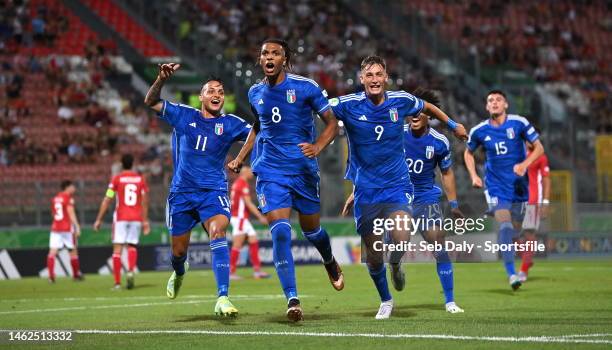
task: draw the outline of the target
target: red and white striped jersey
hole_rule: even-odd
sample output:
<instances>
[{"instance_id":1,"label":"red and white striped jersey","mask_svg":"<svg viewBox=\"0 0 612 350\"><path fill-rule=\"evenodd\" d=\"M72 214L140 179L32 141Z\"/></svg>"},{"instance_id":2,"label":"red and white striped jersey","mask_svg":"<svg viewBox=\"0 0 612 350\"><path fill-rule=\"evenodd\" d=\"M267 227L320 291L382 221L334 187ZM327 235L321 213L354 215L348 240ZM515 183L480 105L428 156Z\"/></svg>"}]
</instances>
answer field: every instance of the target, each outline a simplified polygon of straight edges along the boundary
<instances>
[{"instance_id":1,"label":"red and white striped jersey","mask_svg":"<svg viewBox=\"0 0 612 350\"><path fill-rule=\"evenodd\" d=\"M63 191L56 194L56 195L52 200L52 205L51 212L53 216L53 220L51 230L53 232L72 232L72 224L67 209L74 206L74 201L73 197L69 194Z\"/></svg>"},{"instance_id":2,"label":"red and white striped jersey","mask_svg":"<svg viewBox=\"0 0 612 350\"><path fill-rule=\"evenodd\" d=\"M250 195L250 191L248 182L241 177L238 177L232 185L231 190L230 196L231 200L231 216L236 217L242 219L249 219L249 212L245 202L244 197Z\"/></svg>"},{"instance_id":3,"label":"red and white striped jersey","mask_svg":"<svg viewBox=\"0 0 612 350\"><path fill-rule=\"evenodd\" d=\"M544 154L537 159L528 167L529 187L529 197L528 204L541 204L543 199L543 185L542 178L549 176L549 166L547 156Z\"/></svg>"}]
</instances>

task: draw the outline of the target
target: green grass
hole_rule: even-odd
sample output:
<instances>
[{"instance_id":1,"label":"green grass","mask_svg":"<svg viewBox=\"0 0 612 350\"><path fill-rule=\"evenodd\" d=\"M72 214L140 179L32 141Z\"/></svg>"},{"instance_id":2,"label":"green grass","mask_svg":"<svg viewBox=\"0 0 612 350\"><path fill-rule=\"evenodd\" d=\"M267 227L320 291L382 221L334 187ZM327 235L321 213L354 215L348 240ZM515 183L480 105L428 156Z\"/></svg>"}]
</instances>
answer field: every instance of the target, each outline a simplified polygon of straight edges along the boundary
<instances>
[{"instance_id":1,"label":"green grass","mask_svg":"<svg viewBox=\"0 0 612 350\"><path fill-rule=\"evenodd\" d=\"M49 285L44 279L32 278L16 281L0 281L0 329L141 330L253 331L279 332L409 334L418 335L432 334L483 337L533 337L604 333L608 336L571 338L607 341L603 344L581 343L546 343L530 341L509 341L372 337L331 337L295 335L139 334L73 334L73 342L37 343L8 343L8 333L0 334L0 347L13 349L30 348L199 349L347 349L397 349L409 347L436 349L490 348L505 349L610 348L612 341L612 260L592 260L588 261L537 261L527 284L518 293L510 290L500 263L455 264L456 301L467 311L463 314L449 315L443 309L443 297L433 264L411 264L405 266L408 279L407 288L402 292L393 292L396 306L391 320L377 321L373 318L380 303L364 266L345 266L346 289L339 293L332 289L321 266L297 267L297 278L306 320L299 324L291 324L285 318L285 304L277 279L261 280L246 279L232 282L231 291L232 299L241 312L237 319L219 319L213 315L215 287L212 272L208 270L190 271L186 277L181 294L174 302L165 298L165 285L170 273L150 272L137 275L137 289L111 292L112 276L88 275L86 281L79 283L60 278L55 285ZM250 270L244 269L239 272L247 278ZM38 310L34 312L20 313L27 310Z\"/></svg>"}]
</instances>

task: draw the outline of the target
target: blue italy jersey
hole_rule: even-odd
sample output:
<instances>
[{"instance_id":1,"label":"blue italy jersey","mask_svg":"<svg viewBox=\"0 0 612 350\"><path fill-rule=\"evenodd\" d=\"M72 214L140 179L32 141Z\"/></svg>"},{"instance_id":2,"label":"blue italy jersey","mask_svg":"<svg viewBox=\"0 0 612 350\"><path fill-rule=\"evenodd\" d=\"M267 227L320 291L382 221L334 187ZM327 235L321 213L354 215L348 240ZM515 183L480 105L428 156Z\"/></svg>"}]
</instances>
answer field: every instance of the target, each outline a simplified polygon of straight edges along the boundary
<instances>
[{"instance_id":1,"label":"blue italy jersey","mask_svg":"<svg viewBox=\"0 0 612 350\"><path fill-rule=\"evenodd\" d=\"M244 120L236 116L229 114L213 118L204 118L200 110L184 105L164 101L162 110L159 117L173 127L172 142L174 169L170 192L192 192L206 189L227 191L227 179L224 166L227 154L233 142L240 140L245 140L252 127Z\"/></svg>"},{"instance_id":2,"label":"blue italy jersey","mask_svg":"<svg viewBox=\"0 0 612 350\"><path fill-rule=\"evenodd\" d=\"M385 102L378 106L374 105L364 92L347 95L330 100L333 111L337 118L343 122L347 133L347 140L349 148L349 157L346 178L352 180L355 186L367 188L382 188L395 187L410 181L408 169L405 159L404 145L404 117L418 115L424 107L423 101L404 91L387 91L385 95Z\"/></svg>"},{"instance_id":3,"label":"blue italy jersey","mask_svg":"<svg viewBox=\"0 0 612 350\"><path fill-rule=\"evenodd\" d=\"M499 126L492 126L488 119L478 124L470 130L467 146L470 151L474 152L480 146L484 147L486 155L485 170L485 184L489 195L495 199L491 202L501 201L512 202L520 202L528 200L528 183L527 176L519 177L514 174L513 167L526 159L526 150L525 141L534 142L540 137L532 125L524 117L509 114L503 124Z\"/></svg>"},{"instance_id":4,"label":"blue italy jersey","mask_svg":"<svg viewBox=\"0 0 612 350\"><path fill-rule=\"evenodd\" d=\"M443 171L449 169L452 164L449 141L444 135L431 128L423 135L419 137L414 136L409 124L404 125L404 147L406 154L406 161L410 174L410 179L414 187L414 204L431 204L438 203L442 192L440 188L435 184L435 171L437 166Z\"/></svg>"},{"instance_id":5,"label":"blue italy jersey","mask_svg":"<svg viewBox=\"0 0 612 350\"><path fill-rule=\"evenodd\" d=\"M303 143L314 143L316 135L313 112L320 114L329 109L326 93L312 80L293 74L286 74L285 79L271 88L265 81L251 87L248 94L250 105L260 122L257 154L252 168L258 176L283 175L318 174L318 165L316 159L311 159L304 156L298 144Z\"/></svg>"}]
</instances>

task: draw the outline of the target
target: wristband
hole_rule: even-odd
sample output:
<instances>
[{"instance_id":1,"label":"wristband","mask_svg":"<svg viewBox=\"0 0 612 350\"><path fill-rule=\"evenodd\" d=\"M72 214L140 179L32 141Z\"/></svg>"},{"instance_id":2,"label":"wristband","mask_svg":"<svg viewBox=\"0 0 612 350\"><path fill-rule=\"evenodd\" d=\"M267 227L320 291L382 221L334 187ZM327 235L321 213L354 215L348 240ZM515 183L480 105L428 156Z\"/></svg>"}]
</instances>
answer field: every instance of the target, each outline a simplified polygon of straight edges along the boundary
<instances>
[{"instance_id":1,"label":"wristband","mask_svg":"<svg viewBox=\"0 0 612 350\"><path fill-rule=\"evenodd\" d=\"M550 204L550 201L547 199L543 199L542 202L542 204Z\"/></svg>"},{"instance_id":2,"label":"wristband","mask_svg":"<svg viewBox=\"0 0 612 350\"><path fill-rule=\"evenodd\" d=\"M450 202L449 200L450 207L451 209L455 209L458 208L458 201L456 200L451 200Z\"/></svg>"},{"instance_id":3,"label":"wristband","mask_svg":"<svg viewBox=\"0 0 612 350\"><path fill-rule=\"evenodd\" d=\"M453 131L457 128L458 124L453 120L449 118L447 122L447 127L452 131Z\"/></svg>"}]
</instances>

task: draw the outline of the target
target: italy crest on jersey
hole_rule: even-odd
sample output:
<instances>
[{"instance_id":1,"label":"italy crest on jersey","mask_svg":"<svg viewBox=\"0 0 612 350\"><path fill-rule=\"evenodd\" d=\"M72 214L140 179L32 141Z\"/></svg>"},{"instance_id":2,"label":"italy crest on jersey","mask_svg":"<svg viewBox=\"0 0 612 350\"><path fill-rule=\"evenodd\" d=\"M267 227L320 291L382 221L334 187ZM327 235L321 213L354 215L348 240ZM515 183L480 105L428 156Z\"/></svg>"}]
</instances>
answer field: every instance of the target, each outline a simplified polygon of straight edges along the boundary
<instances>
[{"instance_id":1,"label":"italy crest on jersey","mask_svg":"<svg viewBox=\"0 0 612 350\"><path fill-rule=\"evenodd\" d=\"M216 123L215 126L215 134L218 135L222 135L223 133L223 123Z\"/></svg>"},{"instance_id":2,"label":"italy crest on jersey","mask_svg":"<svg viewBox=\"0 0 612 350\"><path fill-rule=\"evenodd\" d=\"M391 121L393 122L397 122L399 118L399 116L398 112L396 108L391 108L389 111Z\"/></svg>"},{"instance_id":3,"label":"italy crest on jersey","mask_svg":"<svg viewBox=\"0 0 612 350\"><path fill-rule=\"evenodd\" d=\"M514 139L515 135L513 128L508 128L507 130L506 128L506 133L508 138L510 139Z\"/></svg>"},{"instance_id":4,"label":"italy crest on jersey","mask_svg":"<svg viewBox=\"0 0 612 350\"><path fill-rule=\"evenodd\" d=\"M434 147L432 146L427 146L426 149L426 158L428 159L432 159L434 155Z\"/></svg>"},{"instance_id":5,"label":"italy crest on jersey","mask_svg":"<svg viewBox=\"0 0 612 350\"><path fill-rule=\"evenodd\" d=\"M291 89L286 91L287 101L288 103L292 103L296 102L296 94L295 90Z\"/></svg>"}]
</instances>

